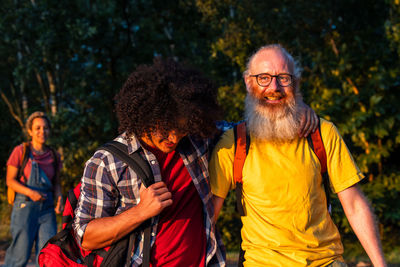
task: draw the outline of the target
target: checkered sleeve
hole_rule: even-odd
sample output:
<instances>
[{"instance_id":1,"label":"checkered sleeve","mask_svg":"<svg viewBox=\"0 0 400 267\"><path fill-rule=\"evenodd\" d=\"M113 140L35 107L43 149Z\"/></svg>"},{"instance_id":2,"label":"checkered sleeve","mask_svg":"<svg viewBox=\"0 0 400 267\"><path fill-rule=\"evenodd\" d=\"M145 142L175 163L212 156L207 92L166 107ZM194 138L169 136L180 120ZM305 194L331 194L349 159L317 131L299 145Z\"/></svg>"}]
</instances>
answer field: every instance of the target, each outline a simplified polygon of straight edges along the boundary
<instances>
[{"instance_id":1,"label":"checkered sleeve","mask_svg":"<svg viewBox=\"0 0 400 267\"><path fill-rule=\"evenodd\" d=\"M91 159L86 163L82 179L81 180L81 192L75 212L74 222L73 226L78 243L81 244L82 238L88 223L93 219L111 216L115 215L118 198L118 192L116 184L118 177L116 177L116 172L111 171L116 169L114 159L108 152L108 156L102 151L97 151Z\"/></svg>"},{"instance_id":2,"label":"checkered sleeve","mask_svg":"<svg viewBox=\"0 0 400 267\"><path fill-rule=\"evenodd\" d=\"M225 248L222 242L220 235L216 230L213 224L214 208L212 204L212 195L209 183L208 162L208 158L211 139L203 139L201 140L191 139L191 146L187 146L185 150L183 159L186 167L193 180L193 182L199 193L199 195L205 205L204 211L205 220L204 225L207 238L206 259L206 266L226 266L226 255Z\"/></svg>"}]
</instances>

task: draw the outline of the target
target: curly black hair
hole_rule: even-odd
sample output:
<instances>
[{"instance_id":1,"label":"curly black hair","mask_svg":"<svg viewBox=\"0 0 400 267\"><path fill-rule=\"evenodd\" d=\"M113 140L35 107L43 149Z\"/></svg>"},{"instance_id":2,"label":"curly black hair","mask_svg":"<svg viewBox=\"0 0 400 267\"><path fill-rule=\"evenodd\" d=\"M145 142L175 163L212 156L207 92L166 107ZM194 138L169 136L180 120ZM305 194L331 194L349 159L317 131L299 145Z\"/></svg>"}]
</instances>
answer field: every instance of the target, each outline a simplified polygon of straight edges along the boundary
<instances>
[{"instance_id":1,"label":"curly black hair","mask_svg":"<svg viewBox=\"0 0 400 267\"><path fill-rule=\"evenodd\" d=\"M119 122L119 132L126 132L129 137L133 133L139 138L149 134L157 129L162 133L167 133L172 130L177 130L183 133L201 137L208 137L216 132L215 122L221 118L221 109L217 102L217 89L210 79L206 78L200 71L192 67L187 64L179 63L171 59L167 59L155 58L153 65L140 65L129 77L118 94L115 96L116 106L116 112Z\"/></svg>"}]
</instances>

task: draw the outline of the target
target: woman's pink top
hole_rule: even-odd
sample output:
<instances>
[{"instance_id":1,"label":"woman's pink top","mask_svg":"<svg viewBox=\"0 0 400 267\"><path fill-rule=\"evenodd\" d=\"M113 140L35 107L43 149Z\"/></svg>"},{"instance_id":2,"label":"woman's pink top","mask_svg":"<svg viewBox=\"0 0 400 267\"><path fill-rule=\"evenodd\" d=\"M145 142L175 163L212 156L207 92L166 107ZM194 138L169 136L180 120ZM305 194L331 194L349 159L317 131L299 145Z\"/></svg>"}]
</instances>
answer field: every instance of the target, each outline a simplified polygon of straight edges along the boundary
<instances>
[{"instance_id":1,"label":"woman's pink top","mask_svg":"<svg viewBox=\"0 0 400 267\"><path fill-rule=\"evenodd\" d=\"M49 149L46 153L39 155L36 154L31 150L34 159L39 165L39 166L45 173L51 182L54 179L55 171L53 167L53 159L51 151ZM21 160L23 152L23 144L22 144L15 147L10 156L7 162L7 166L13 166L19 168L21 164ZM29 179L32 163L30 157L24 170L25 178ZM60 159L60 155L57 153L58 160L60 170L62 167L62 163Z\"/></svg>"}]
</instances>

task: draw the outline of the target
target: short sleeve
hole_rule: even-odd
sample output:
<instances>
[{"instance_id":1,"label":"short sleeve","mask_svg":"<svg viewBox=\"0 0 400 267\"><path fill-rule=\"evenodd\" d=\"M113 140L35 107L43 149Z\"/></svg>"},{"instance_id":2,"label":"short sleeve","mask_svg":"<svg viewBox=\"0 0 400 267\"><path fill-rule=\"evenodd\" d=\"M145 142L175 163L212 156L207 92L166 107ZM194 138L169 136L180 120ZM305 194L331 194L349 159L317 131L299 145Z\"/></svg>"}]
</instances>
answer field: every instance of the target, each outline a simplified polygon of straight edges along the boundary
<instances>
[{"instance_id":1,"label":"short sleeve","mask_svg":"<svg viewBox=\"0 0 400 267\"><path fill-rule=\"evenodd\" d=\"M13 150L7 162L7 166L13 166L17 168L21 167L20 166L23 149L23 145L17 145Z\"/></svg>"},{"instance_id":2,"label":"short sleeve","mask_svg":"<svg viewBox=\"0 0 400 267\"><path fill-rule=\"evenodd\" d=\"M233 131L234 130L230 129L223 134L217 144L213 151L210 162L209 166L210 178L211 189L213 194L219 197L224 198L226 197L230 189L233 189L235 186L233 180L233 173L234 147L234 136Z\"/></svg>"},{"instance_id":3,"label":"short sleeve","mask_svg":"<svg viewBox=\"0 0 400 267\"><path fill-rule=\"evenodd\" d=\"M87 225L92 219L107 217L115 215L116 209L116 203L118 200L117 192L115 188L115 182L109 171L110 165L108 158L98 151L97 151L91 159L86 163L83 175L81 179L81 193L79 198L77 207L75 210L75 216L73 226L78 242L81 243Z\"/></svg>"},{"instance_id":4,"label":"short sleeve","mask_svg":"<svg viewBox=\"0 0 400 267\"><path fill-rule=\"evenodd\" d=\"M330 123L332 122L323 121L323 127L321 131L322 137L324 141L326 151L327 155L327 167L332 189L336 193L340 192L344 190L357 183L364 178L364 176L356 164L347 146L338 131L334 124Z\"/></svg>"}]
</instances>

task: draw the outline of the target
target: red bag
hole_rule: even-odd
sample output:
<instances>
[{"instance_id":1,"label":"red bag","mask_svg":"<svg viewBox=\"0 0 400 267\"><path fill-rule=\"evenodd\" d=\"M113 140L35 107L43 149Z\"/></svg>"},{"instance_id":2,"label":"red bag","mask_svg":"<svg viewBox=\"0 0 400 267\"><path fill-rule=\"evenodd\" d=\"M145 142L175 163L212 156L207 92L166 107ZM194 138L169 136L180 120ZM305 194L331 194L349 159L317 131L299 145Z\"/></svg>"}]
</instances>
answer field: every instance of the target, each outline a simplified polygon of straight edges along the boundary
<instances>
[{"instance_id":1,"label":"red bag","mask_svg":"<svg viewBox=\"0 0 400 267\"><path fill-rule=\"evenodd\" d=\"M39 266L44 267L63 267L70 266L74 267L93 266L124 266L126 261L130 261L130 256L127 252L132 250L135 239L135 232L133 232L111 246L104 248L91 251L86 251L81 248L76 241L72 227L73 215L77 203L77 199L80 193L80 182L74 189L69 191L63 214L63 230L58 233L49 240L40 252L38 259Z\"/></svg>"},{"instance_id":2,"label":"red bag","mask_svg":"<svg viewBox=\"0 0 400 267\"><path fill-rule=\"evenodd\" d=\"M69 191L67 197L63 214L63 229L49 240L39 253L38 262L41 267L71 267L93 266L98 267L123 266L127 263L131 263L131 253L134 247L137 231L133 231L115 243L108 247L90 251L86 251L81 248L76 241L72 227L74 213L80 193L81 182L74 189ZM110 152L124 162L137 173L146 187L154 183L154 178L149 165L142 157L138 151L129 155L127 150L127 146L115 141L106 144L101 148ZM144 229L143 267L149 266L150 242L150 230L151 226L148 220L139 228Z\"/></svg>"}]
</instances>

